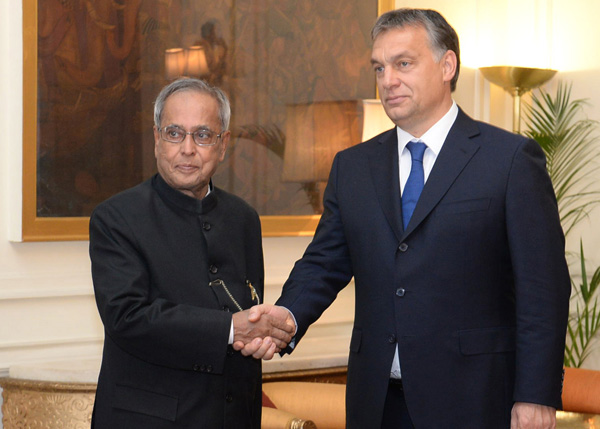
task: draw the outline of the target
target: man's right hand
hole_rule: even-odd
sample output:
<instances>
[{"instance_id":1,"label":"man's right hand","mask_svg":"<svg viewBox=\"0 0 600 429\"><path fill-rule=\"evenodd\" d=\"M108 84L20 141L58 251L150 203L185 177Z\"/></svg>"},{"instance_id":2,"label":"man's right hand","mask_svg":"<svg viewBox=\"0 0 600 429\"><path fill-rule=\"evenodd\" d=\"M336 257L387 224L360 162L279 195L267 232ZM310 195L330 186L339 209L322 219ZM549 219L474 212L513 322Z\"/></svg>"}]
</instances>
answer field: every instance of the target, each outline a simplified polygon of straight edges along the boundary
<instances>
[{"instance_id":1,"label":"man's right hand","mask_svg":"<svg viewBox=\"0 0 600 429\"><path fill-rule=\"evenodd\" d=\"M290 312L283 307L267 304L262 304L253 307L249 310L234 314L234 341L233 345L234 349L241 351L243 355L248 356L252 355L255 358L268 360L272 358L274 354L287 347L293 336L296 328L294 320Z\"/></svg>"}]
</instances>

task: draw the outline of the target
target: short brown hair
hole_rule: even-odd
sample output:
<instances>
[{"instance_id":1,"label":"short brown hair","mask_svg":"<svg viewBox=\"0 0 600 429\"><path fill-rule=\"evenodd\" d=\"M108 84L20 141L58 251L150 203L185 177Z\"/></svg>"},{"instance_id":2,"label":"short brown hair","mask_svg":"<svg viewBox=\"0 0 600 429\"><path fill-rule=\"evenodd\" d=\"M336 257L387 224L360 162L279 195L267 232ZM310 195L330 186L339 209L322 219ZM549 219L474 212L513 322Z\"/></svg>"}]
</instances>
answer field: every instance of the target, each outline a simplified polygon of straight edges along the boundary
<instances>
[{"instance_id":1,"label":"short brown hair","mask_svg":"<svg viewBox=\"0 0 600 429\"><path fill-rule=\"evenodd\" d=\"M458 36L456 32L439 12L429 9L422 9L402 8L382 14L377 20L371 32L373 42L379 35L391 29L402 28L406 26L423 26L426 30L428 35L430 46L436 57L438 62L442 57L449 49L456 54L457 61L457 65L455 74L451 81L451 91L455 90L459 75L460 65L460 53Z\"/></svg>"}]
</instances>

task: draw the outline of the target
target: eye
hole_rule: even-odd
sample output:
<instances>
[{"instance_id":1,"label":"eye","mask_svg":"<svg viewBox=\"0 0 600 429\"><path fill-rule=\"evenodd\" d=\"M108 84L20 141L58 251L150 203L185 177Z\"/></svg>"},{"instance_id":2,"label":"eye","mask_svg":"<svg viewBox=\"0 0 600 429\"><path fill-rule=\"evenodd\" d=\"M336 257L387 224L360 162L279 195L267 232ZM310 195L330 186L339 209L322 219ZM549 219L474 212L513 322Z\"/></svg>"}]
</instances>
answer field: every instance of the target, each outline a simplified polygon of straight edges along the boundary
<instances>
[{"instance_id":1,"label":"eye","mask_svg":"<svg viewBox=\"0 0 600 429\"><path fill-rule=\"evenodd\" d=\"M376 65L378 66L374 66L374 69L375 73L382 73L384 71L384 67L382 66Z\"/></svg>"},{"instance_id":2,"label":"eye","mask_svg":"<svg viewBox=\"0 0 600 429\"><path fill-rule=\"evenodd\" d=\"M199 140L203 141L207 141L212 139L213 132L207 129L201 129L194 132L194 137Z\"/></svg>"},{"instance_id":3,"label":"eye","mask_svg":"<svg viewBox=\"0 0 600 429\"><path fill-rule=\"evenodd\" d=\"M167 127L165 131L167 137L175 139L181 138L185 136L185 132L177 127Z\"/></svg>"},{"instance_id":4,"label":"eye","mask_svg":"<svg viewBox=\"0 0 600 429\"><path fill-rule=\"evenodd\" d=\"M405 68L409 66L410 64L410 62L406 61L400 61L398 64L400 68Z\"/></svg>"}]
</instances>

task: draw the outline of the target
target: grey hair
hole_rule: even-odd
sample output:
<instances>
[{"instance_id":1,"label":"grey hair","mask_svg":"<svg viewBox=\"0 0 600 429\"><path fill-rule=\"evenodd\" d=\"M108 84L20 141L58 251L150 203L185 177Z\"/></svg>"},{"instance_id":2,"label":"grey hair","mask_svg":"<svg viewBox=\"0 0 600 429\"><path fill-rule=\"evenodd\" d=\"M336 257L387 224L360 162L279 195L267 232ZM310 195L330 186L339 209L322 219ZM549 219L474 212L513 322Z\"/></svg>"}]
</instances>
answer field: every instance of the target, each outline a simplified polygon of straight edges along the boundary
<instances>
[{"instance_id":1,"label":"grey hair","mask_svg":"<svg viewBox=\"0 0 600 429\"><path fill-rule=\"evenodd\" d=\"M164 106L169 96L181 91L194 91L206 94L214 98L218 104L219 117L222 127L222 131L228 130L231 114L231 110L230 103L226 95L220 88L214 87L202 80L193 78L180 78L167 85L161 90L154 103L154 122L156 127L160 129Z\"/></svg>"},{"instance_id":2,"label":"grey hair","mask_svg":"<svg viewBox=\"0 0 600 429\"><path fill-rule=\"evenodd\" d=\"M451 81L451 91L455 91L460 69L460 53L458 36L456 32L439 12L428 9L421 9L401 8L381 15L377 20L371 31L371 35L373 42L381 34L391 29L398 29L407 26L423 26L427 32L430 46L438 62L442 59L443 55L449 50L456 54L457 61L457 65L455 74Z\"/></svg>"}]
</instances>

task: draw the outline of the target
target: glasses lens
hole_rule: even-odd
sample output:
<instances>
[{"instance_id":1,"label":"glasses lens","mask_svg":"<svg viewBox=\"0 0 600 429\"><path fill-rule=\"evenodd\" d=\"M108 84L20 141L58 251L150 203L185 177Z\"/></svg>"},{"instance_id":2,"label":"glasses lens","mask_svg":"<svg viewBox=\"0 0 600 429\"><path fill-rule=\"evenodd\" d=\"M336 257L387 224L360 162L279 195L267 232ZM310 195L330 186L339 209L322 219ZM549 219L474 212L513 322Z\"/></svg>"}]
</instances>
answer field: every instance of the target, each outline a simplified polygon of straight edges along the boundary
<instances>
[{"instance_id":1,"label":"glasses lens","mask_svg":"<svg viewBox=\"0 0 600 429\"><path fill-rule=\"evenodd\" d=\"M172 126L168 126L162 129L162 138L167 141L177 143L181 143L185 138L186 132L178 127Z\"/></svg>"},{"instance_id":2,"label":"glasses lens","mask_svg":"<svg viewBox=\"0 0 600 429\"><path fill-rule=\"evenodd\" d=\"M208 129L199 129L193 133L193 137L196 144L204 146L214 145L216 141L216 134L212 131Z\"/></svg>"}]
</instances>

